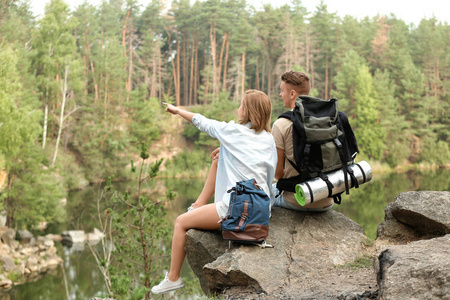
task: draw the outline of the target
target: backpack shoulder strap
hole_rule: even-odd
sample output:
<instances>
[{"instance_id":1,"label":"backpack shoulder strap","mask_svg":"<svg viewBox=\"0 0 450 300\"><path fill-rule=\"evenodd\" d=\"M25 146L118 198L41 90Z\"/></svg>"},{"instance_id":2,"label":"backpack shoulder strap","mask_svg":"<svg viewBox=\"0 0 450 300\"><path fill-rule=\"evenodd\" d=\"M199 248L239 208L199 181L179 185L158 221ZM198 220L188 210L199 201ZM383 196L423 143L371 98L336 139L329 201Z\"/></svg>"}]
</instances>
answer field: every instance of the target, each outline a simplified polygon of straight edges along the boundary
<instances>
[{"instance_id":1,"label":"backpack shoulder strap","mask_svg":"<svg viewBox=\"0 0 450 300\"><path fill-rule=\"evenodd\" d=\"M291 120L292 120L293 115L293 111L287 111L283 113L278 117L278 119L281 118L285 118Z\"/></svg>"},{"instance_id":2,"label":"backpack shoulder strap","mask_svg":"<svg viewBox=\"0 0 450 300\"><path fill-rule=\"evenodd\" d=\"M359 151L356 138L353 131L347 116L344 112L340 111L338 116L341 127L344 132L349 148L348 150L352 153L349 154L353 155L355 153L359 153Z\"/></svg>"}]
</instances>

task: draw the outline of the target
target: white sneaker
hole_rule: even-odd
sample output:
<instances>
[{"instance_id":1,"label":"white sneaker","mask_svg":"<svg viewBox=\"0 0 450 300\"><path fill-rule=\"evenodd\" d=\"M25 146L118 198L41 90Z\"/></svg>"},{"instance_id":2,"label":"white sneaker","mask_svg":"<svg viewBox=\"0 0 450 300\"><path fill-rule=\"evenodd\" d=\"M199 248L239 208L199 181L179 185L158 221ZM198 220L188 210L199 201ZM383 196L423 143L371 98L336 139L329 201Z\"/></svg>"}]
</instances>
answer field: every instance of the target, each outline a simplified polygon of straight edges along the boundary
<instances>
[{"instance_id":1,"label":"white sneaker","mask_svg":"<svg viewBox=\"0 0 450 300\"><path fill-rule=\"evenodd\" d=\"M193 204L192 204L188 207L187 212L190 212L195 209L193 206Z\"/></svg>"},{"instance_id":2,"label":"white sneaker","mask_svg":"<svg viewBox=\"0 0 450 300\"><path fill-rule=\"evenodd\" d=\"M157 285L153 287L152 288L151 290L153 294L161 294L176 290L184 287L184 283L181 277L176 281L174 282L170 281L168 277L168 274L166 274L165 278Z\"/></svg>"}]
</instances>

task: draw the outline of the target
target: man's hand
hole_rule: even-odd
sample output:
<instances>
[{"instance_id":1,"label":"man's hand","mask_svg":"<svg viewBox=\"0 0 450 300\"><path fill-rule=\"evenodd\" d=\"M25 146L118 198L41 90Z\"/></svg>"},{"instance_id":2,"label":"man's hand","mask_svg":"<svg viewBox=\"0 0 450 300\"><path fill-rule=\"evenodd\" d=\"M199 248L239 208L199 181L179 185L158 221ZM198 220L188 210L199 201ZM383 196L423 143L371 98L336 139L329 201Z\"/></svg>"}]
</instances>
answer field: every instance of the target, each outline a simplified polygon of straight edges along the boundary
<instances>
[{"instance_id":1,"label":"man's hand","mask_svg":"<svg viewBox=\"0 0 450 300\"><path fill-rule=\"evenodd\" d=\"M163 102L163 105L167 106L166 107L166 112L168 112L175 115L178 114L179 114L179 108L178 108L171 104Z\"/></svg>"}]
</instances>

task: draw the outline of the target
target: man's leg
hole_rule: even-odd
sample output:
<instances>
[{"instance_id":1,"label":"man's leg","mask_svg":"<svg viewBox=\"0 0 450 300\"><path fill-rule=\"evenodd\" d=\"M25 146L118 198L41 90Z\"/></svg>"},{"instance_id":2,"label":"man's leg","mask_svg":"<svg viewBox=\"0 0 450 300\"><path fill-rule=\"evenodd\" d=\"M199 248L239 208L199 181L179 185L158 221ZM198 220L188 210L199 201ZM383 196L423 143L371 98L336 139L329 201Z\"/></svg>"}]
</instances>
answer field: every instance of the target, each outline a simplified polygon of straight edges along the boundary
<instances>
[{"instance_id":1,"label":"man's leg","mask_svg":"<svg viewBox=\"0 0 450 300\"><path fill-rule=\"evenodd\" d=\"M282 194L280 194L275 200L274 207L281 207L287 209L305 212L324 212L332 209L333 205L333 204L329 205L325 207L303 207L299 205L295 205L285 201ZM277 195L279 194L279 190L276 188L276 184L273 184L272 187L276 196Z\"/></svg>"}]
</instances>

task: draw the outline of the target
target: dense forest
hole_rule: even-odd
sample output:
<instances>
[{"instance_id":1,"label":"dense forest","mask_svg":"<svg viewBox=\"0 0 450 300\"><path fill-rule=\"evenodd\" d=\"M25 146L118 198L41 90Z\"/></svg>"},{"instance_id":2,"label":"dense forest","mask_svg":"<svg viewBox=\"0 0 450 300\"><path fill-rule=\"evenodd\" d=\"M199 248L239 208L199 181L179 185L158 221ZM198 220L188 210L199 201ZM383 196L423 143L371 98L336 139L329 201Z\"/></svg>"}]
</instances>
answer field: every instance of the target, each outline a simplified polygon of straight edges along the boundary
<instances>
[{"instance_id":1,"label":"dense forest","mask_svg":"<svg viewBox=\"0 0 450 300\"><path fill-rule=\"evenodd\" d=\"M310 13L299 0L293 0L291 5L276 7L267 4L260 11L251 7L243 0L172 1L170 7L164 7L166 1L154 0L145 8L132 0L108 0L95 7L86 1L72 12L63 0L49 0L42 18L35 19L27 2L15 0L0 0L0 166L6 179L1 196L10 226L12 221L32 224L44 218L49 221L59 219L63 213L55 211L55 203L64 196L62 190L79 187L80 176L92 182L110 175L121 177L125 165L129 164L130 153L138 150L141 142L153 145L164 131L168 121L159 102L166 101L218 118L233 118L233 112L246 89L253 88L266 92L274 103L274 118L284 110L279 95L280 74L291 69L307 72L311 79L313 96L325 99L337 97L340 106L349 116L360 146L362 158L392 166L408 163L444 166L450 163L449 133L450 91L450 26L434 18L424 19L417 25L407 24L393 15L359 19L351 16L339 17L322 2ZM198 149L208 143L186 126L185 137L196 142ZM201 160L203 156L193 153L178 156L178 161Z\"/></svg>"}]
</instances>

